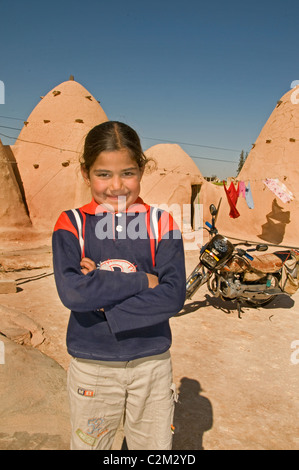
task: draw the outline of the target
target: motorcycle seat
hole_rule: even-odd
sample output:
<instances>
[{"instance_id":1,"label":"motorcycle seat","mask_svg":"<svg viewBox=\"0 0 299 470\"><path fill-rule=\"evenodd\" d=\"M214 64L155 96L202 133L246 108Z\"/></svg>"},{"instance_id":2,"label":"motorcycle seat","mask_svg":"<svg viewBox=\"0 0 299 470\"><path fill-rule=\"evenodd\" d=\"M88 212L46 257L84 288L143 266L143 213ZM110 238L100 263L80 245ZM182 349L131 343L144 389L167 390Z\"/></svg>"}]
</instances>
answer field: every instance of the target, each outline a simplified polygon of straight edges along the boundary
<instances>
[{"instance_id":1,"label":"motorcycle seat","mask_svg":"<svg viewBox=\"0 0 299 470\"><path fill-rule=\"evenodd\" d=\"M257 256L255 255L252 257L254 258L250 263L253 269L265 273L273 273L278 272L282 269L283 263L282 259L278 257L275 253L268 253L270 254L265 254Z\"/></svg>"},{"instance_id":2,"label":"motorcycle seat","mask_svg":"<svg viewBox=\"0 0 299 470\"><path fill-rule=\"evenodd\" d=\"M273 253L258 255L253 255L253 260L246 260L240 257L235 257L226 263L226 267L224 269L230 271L228 272L240 273L245 271L249 271L251 266L253 271L258 271L262 273L272 273L279 272L282 267L283 263L282 259L281 259Z\"/></svg>"}]
</instances>

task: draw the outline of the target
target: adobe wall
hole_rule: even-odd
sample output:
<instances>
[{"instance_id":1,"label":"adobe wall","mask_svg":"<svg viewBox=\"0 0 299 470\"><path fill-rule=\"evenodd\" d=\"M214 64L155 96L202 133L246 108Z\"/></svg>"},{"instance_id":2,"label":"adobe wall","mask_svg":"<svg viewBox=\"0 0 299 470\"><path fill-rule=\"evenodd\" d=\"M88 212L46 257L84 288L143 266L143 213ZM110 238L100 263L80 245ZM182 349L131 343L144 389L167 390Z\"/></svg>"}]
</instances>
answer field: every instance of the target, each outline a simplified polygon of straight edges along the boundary
<instances>
[{"instance_id":1,"label":"adobe wall","mask_svg":"<svg viewBox=\"0 0 299 470\"><path fill-rule=\"evenodd\" d=\"M83 148L85 137L91 128L100 123L109 120L97 100L81 85L72 79L57 86L41 99L28 118L13 148L14 153L22 179L30 217L34 227L51 231L61 211L82 205L90 200L90 193L81 176L79 161Z\"/></svg>"},{"instance_id":2,"label":"adobe wall","mask_svg":"<svg viewBox=\"0 0 299 470\"><path fill-rule=\"evenodd\" d=\"M238 181L250 182L254 205L254 209L249 209L244 198L240 197L237 203L237 208L240 213L240 217L232 220L228 215L230 210L223 187L216 187L210 183L205 185L201 193L201 202L206 206L204 211L208 211L208 205L216 199L222 196L222 203L218 223L219 230L236 237L273 244L299 247L299 167L298 163L299 147L299 101L297 97L299 93L299 87L288 92L279 100L252 148L242 169L237 178ZM266 178L277 178L294 194L294 199L289 202L284 202L265 186L263 182Z\"/></svg>"},{"instance_id":3,"label":"adobe wall","mask_svg":"<svg viewBox=\"0 0 299 470\"><path fill-rule=\"evenodd\" d=\"M14 168L15 163L11 154L5 148L0 139L0 185L1 189L0 194L0 230L4 230L30 227L31 225L16 178Z\"/></svg>"}]
</instances>

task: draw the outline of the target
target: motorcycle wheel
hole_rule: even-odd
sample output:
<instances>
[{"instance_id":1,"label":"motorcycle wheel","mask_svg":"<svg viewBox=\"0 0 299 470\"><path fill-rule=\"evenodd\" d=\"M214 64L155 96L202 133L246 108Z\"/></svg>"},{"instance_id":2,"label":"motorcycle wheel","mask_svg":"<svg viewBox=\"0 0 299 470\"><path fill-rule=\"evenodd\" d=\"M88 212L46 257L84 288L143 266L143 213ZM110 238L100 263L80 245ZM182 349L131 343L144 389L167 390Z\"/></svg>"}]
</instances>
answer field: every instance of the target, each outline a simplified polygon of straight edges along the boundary
<instances>
[{"instance_id":1,"label":"motorcycle wheel","mask_svg":"<svg viewBox=\"0 0 299 470\"><path fill-rule=\"evenodd\" d=\"M247 300L246 301L247 304L252 307L256 307L268 305L271 302L278 296L274 295L272 296L270 296L266 299Z\"/></svg>"},{"instance_id":2,"label":"motorcycle wheel","mask_svg":"<svg viewBox=\"0 0 299 470\"><path fill-rule=\"evenodd\" d=\"M273 301L277 296L278 295L271 295L273 296L268 296L268 297L264 299L260 299L248 300L246 298L246 303L251 306L254 307L264 306L267 305ZM272 278L271 287L276 288L278 285L278 280L274 275Z\"/></svg>"}]
</instances>

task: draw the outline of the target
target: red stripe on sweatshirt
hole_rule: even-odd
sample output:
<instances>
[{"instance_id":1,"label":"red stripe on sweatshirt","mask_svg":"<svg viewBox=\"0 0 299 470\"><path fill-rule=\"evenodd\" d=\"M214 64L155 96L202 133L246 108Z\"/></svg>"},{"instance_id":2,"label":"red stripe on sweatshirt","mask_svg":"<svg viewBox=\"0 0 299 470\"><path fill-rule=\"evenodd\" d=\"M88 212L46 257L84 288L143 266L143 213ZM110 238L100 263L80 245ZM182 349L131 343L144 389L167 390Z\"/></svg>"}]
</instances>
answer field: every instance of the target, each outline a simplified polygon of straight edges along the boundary
<instances>
[{"instance_id":1,"label":"red stripe on sweatshirt","mask_svg":"<svg viewBox=\"0 0 299 470\"><path fill-rule=\"evenodd\" d=\"M68 216L65 212L63 212L58 219L56 223L54 228L54 232L58 230L64 230L68 231L72 233L78 238L78 233L76 229L71 222Z\"/></svg>"},{"instance_id":2,"label":"red stripe on sweatshirt","mask_svg":"<svg viewBox=\"0 0 299 470\"><path fill-rule=\"evenodd\" d=\"M179 230L178 226L171 215L167 212L163 211L165 212L162 212L161 216L158 222L158 231L159 235L158 242L162 241L161 240L166 234L175 230Z\"/></svg>"}]
</instances>

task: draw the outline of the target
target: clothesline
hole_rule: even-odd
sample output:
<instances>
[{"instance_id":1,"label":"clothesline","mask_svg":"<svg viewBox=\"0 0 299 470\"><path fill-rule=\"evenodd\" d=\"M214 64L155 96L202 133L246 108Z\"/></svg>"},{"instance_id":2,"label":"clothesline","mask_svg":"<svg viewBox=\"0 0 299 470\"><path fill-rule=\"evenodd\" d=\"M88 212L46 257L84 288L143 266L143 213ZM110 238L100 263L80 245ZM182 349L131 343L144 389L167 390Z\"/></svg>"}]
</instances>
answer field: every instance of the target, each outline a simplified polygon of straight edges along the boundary
<instances>
[{"instance_id":1,"label":"clothesline","mask_svg":"<svg viewBox=\"0 0 299 470\"><path fill-rule=\"evenodd\" d=\"M245 183L250 181L251 182L258 182L263 181L267 178L265 177L256 179L250 178L244 178L240 179L232 177L233 178L228 178L235 183L239 183L241 181L245 182ZM275 178L282 179L286 180L288 177L284 175L274 175L276 176L271 176L271 178Z\"/></svg>"},{"instance_id":2,"label":"clothesline","mask_svg":"<svg viewBox=\"0 0 299 470\"><path fill-rule=\"evenodd\" d=\"M223 181L224 188L230 208L229 216L232 218L238 218L240 214L236 206L238 199L240 196L244 197L250 210L254 208L254 203L251 188L250 182L255 180L247 180L243 181L239 180L240 181L231 181L229 188L226 187L225 181ZM284 203L288 203L295 199L294 194L287 188L285 184L281 182L278 178L264 178L257 181L262 181L267 188L271 191ZM245 181L249 181L246 185ZM234 185L237 184L237 187Z\"/></svg>"},{"instance_id":3,"label":"clothesline","mask_svg":"<svg viewBox=\"0 0 299 470\"><path fill-rule=\"evenodd\" d=\"M258 179L253 179L249 178L242 180L246 183L250 181L251 183L260 182L264 183L264 181L268 179L277 180L281 181L282 180L284 181L283 185L287 184L289 188L292 192L293 197L295 198L293 192L297 190L297 185L295 188L294 185L291 181L287 181L287 179L288 177L284 175L285 176L278 176L266 177ZM238 183L241 181L236 179L233 180L237 183ZM266 190L266 186L265 184L265 188Z\"/></svg>"}]
</instances>

